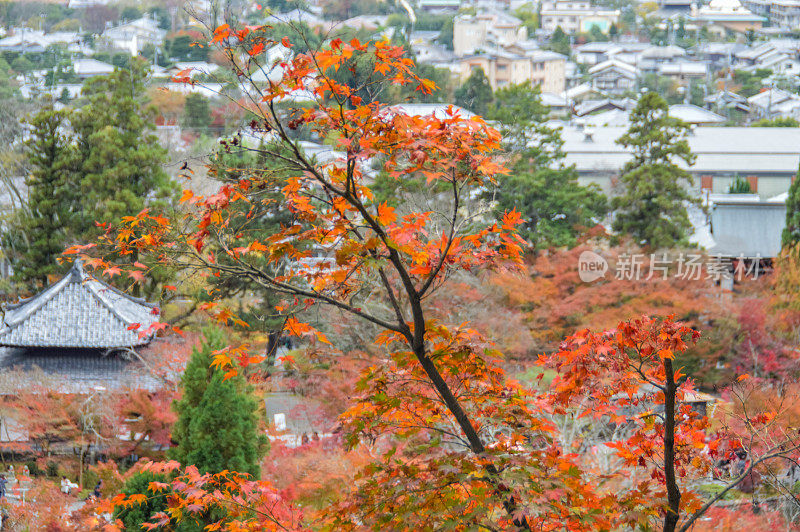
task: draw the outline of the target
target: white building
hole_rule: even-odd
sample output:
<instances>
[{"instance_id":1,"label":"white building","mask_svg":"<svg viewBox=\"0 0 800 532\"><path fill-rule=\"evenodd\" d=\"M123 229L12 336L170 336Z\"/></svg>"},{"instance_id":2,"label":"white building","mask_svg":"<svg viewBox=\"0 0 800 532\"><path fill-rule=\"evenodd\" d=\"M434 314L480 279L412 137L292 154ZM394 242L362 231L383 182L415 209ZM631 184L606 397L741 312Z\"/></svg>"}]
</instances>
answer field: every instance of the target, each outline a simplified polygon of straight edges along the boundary
<instances>
[{"instance_id":1,"label":"white building","mask_svg":"<svg viewBox=\"0 0 800 532\"><path fill-rule=\"evenodd\" d=\"M72 65L75 73L80 79L86 79L96 76L107 75L113 72L115 68L113 65L90 58L80 58L74 60Z\"/></svg>"},{"instance_id":2,"label":"white building","mask_svg":"<svg viewBox=\"0 0 800 532\"><path fill-rule=\"evenodd\" d=\"M588 72L591 78L593 87L599 91L610 94L619 94L630 91L635 90L639 71L634 65L613 59L601 63L590 68Z\"/></svg>"},{"instance_id":3,"label":"white building","mask_svg":"<svg viewBox=\"0 0 800 532\"><path fill-rule=\"evenodd\" d=\"M166 31L158 27L158 21L146 13L142 18L107 29L101 35L102 39L112 46L129 51L134 56L138 55L142 48L147 44L151 44L155 46L161 46L166 35Z\"/></svg>"},{"instance_id":4,"label":"white building","mask_svg":"<svg viewBox=\"0 0 800 532\"><path fill-rule=\"evenodd\" d=\"M82 39L79 33L73 32L58 32L46 33L41 31L24 28L11 28L9 35L4 38L0 39L0 51L31 53L41 53L45 51L47 47L56 44L65 46L68 51L78 53L91 54L92 50L88 47L82 44Z\"/></svg>"},{"instance_id":5,"label":"white building","mask_svg":"<svg viewBox=\"0 0 800 532\"><path fill-rule=\"evenodd\" d=\"M593 26L606 33L610 30L611 25L619 23L620 11L592 6L590 0L541 0L541 28L548 32L552 32L559 27L566 33L590 32Z\"/></svg>"},{"instance_id":6,"label":"white building","mask_svg":"<svg viewBox=\"0 0 800 532\"><path fill-rule=\"evenodd\" d=\"M527 31L519 19L504 12L491 10L473 15L457 15L454 20L453 39L454 52L458 57L474 53L488 45L505 46L527 39Z\"/></svg>"},{"instance_id":7,"label":"white building","mask_svg":"<svg viewBox=\"0 0 800 532\"><path fill-rule=\"evenodd\" d=\"M800 27L800 1L794 0L773 0L769 8L769 17L770 21L773 25L785 28L792 29Z\"/></svg>"}]
</instances>

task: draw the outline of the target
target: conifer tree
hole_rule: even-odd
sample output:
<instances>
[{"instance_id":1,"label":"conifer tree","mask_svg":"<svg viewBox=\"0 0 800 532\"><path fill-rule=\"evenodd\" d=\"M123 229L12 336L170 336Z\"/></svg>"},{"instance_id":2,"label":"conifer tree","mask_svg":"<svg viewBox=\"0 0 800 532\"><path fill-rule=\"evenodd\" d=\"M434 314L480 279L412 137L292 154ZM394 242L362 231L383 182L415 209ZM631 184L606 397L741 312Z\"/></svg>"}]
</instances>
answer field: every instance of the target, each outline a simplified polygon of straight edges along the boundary
<instances>
[{"instance_id":1,"label":"conifer tree","mask_svg":"<svg viewBox=\"0 0 800 532\"><path fill-rule=\"evenodd\" d=\"M14 280L27 283L32 288L46 285L49 275L60 273L64 268L56 262L56 258L62 253L69 241L67 229L74 214L74 192L77 182L77 154L69 134L69 113L65 110L55 110L53 99L46 99L38 113L28 119L31 134L25 145L26 154L31 169L26 181L28 192L27 208L20 209L13 213L3 239L3 246L14 268Z\"/></svg>"},{"instance_id":2,"label":"conifer tree","mask_svg":"<svg viewBox=\"0 0 800 532\"><path fill-rule=\"evenodd\" d=\"M258 403L244 377L240 374L226 380L223 371L212 364L214 352L228 345L220 329L209 329L204 332L205 338L200 348L194 350L182 378L182 397L173 405L179 417L173 429L173 439L177 445L168 452L170 457L185 465L195 465L202 473L217 473L227 470L245 472L259 478L259 462L266 449L267 441L265 436L259 432Z\"/></svg>"},{"instance_id":3,"label":"conifer tree","mask_svg":"<svg viewBox=\"0 0 800 532\"><path fill-rule=\"evenodd\" d=\"M489 108L486 118L499 121L505 148L509 155L510 174L499 181L495 197L499 213L514 209L519 210L526 221L520 230L521 234L538 248L575 245L580 229L594 226L607 213L607 199L596 186L585 187L578 185L576 168L564 164L563 142L559 130L545 125L549 109L542 103L540 88L524 83L499 89L495 94L495 101Z\"/></svg>"},{"instance_id":4,"label":"conifer tree","mask_svg":"<svg viewBox=\"0 0 800 532\"><path fill-rule=\"evenodd\" d=\"M486 114L489 106L493 99L492 89L483 69L479 67L473 70L465 82L456 90L454 95L456 104L482 116Z\"/></svg>"},{"instance_id":5,"label":"conifer tree","mask_svg":"<svg viewBox=\"0 0 800 532\"><path fill-rule=\"evenodd\" d=\"M76 234L89 240L96 234L95 222L115 222L123 216L140 211L157 200L169 198L176 189L163 167L167 151L161 147L154 133L155 109L147 105L145 87L148 65L142 58L134 58L128 68L115 70L112 74L93 78L87 81L81 95L88 100L87 104L74 112L72 122L80 155L82 214L76 221Z\"/></svg>"},{"instance_id":6,"label":"conifer tree","mask_svg":"<svg viewBox=\"0 0 800 532\"><path fill-rule=\"evenodd\" d=\"M683 243L687 240L691 226L686 205L698 201L691 196L688 187L694 183L691 174L677 164L679 160L689 165L693 164L694 158L686 138L689 132L689 124L668 116L668 105L661 96L653 92L646 92L640 99L631 116L631 124L628 131L616 142L632 150L633 159L624 166L621 181L625 191L613 200L616 216L613 225L614 230L631 235L636 242L653 248L668 247Z\"/></svg>"},{"instance_id":7,"label":"conifer tree","mask_svg":"<svg viewBox=\"0 0 800 532\"><path fill-rule=\"evenodd\" d=\"M211 123L211 113L208 99L200 94L193 93L186 96L184 115L184 127L197 133L206 133Z\"/></svg>"},{"instance_id":8,"label":"conifer tree","mask_svg":"<svg viewBox=\"0 0 800 532\"><path fill-rule=\"evenodd\" d=\"M793 246L800 242L800 168L789 189L786 204L786 225L782 234L782 244L785 249L788 246Z\"/></svg>"},{"instance_id":9,"label":"conifer tree","mask_svg":"<svg viewBox=\"0 0 800 532\"><path fill-rule=\"evenodd\" d=\"M554 31L550 39L548 47L551 50L566 56L569 57L571 54L571 49L570 38L559 25Z\"/></svg>"}]
</instances>

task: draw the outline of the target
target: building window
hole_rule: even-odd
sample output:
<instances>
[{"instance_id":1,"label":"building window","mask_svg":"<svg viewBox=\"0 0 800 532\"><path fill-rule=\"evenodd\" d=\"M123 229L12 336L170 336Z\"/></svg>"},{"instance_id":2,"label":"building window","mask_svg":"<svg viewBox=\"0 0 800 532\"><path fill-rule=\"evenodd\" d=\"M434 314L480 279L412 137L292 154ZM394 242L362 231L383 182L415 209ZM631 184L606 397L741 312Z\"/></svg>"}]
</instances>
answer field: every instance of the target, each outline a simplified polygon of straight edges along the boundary
<instances>
[{"instance_id":1,"label":"building window","mask_svg":"<svg viewBox=\"0 0 800 532\"><path fill-rule=\"evenodd\" d=\"M713 176L709 175L702 175L701 178L701 189L704 190L712 191L713 189Z\"/></svg>"}]
</instances>

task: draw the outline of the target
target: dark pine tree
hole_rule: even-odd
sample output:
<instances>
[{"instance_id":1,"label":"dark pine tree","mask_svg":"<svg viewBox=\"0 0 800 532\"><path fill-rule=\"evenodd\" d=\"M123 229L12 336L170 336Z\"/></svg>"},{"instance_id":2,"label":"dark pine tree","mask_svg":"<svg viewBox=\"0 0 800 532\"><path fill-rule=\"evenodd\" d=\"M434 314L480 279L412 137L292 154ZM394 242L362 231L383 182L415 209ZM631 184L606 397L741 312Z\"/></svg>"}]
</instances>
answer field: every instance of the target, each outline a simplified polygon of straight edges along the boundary
<instances>
[{"instance_id":1,"label":"dark pine tree","mask_svg":"<svg viewBox=\"0 0 800 532\"><path fill-rule=\"evenodd\" d=\"M48 276L64 272L64 267L58 264L56 259L64 250L70 239L68 228L74 215L75 190L77 183L77 154L69 135L69 113L65 110L56 110L52 100L46 100L42 108L28 120L30 136L25 145L27 156L31 169L26 182L28 189L27 208L20 209L13 214L3 238L3 246L13 266L15 280L33 289L47 284Z\"/></svg>"},{"instance_id":2,"label":"dark pine tree","mask_svg":"<svg viewBox=\"0 0 800 532\"><path fill-rule=\"evenodd\" d=\"M217 329L209 329L204 332L204 341L199 349L195 348L182 378L182 398L174 403L178 418L171 434L176 445L168 451L169 457L185 465L195 465L201 473L217 473L227 470L248 473L257 479L260 475L259 463L267 448L267 439L259 430L258 403L245 379L241 374L225 379L224 372L212 364L214 351L222 349L226 344L223 332Z\"/></svg>"},{"instance_id":3,"label":"dark pine tree","mask_svg":"<svg viewBox=\"0 0 800 532\"><path fill-rule=\"evenodd\" d=\"M455 91L455 103L481 116L485 116L489 105L493 99L493 95L491 85L482 68L475 68L465 82Z\"/></svg>"}]
</instances>

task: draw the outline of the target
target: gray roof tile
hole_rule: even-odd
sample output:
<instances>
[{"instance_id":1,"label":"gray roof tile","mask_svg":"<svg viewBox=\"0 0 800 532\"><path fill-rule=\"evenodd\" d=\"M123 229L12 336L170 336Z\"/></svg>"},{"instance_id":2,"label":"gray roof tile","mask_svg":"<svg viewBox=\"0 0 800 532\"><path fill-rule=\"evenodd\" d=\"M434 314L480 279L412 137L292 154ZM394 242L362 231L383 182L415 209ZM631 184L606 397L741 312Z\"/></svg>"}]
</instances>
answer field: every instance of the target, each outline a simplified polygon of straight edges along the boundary
<instances>
[{"instance_id":1,"label":"gray roof tile","mask_svg":"<svg viewBox=\"0 0 800 532\"><path fill-rule=\"evenodd\" d=\"M0 332L0 346L27 347L56 347L104 349L130 347L147 344L152 339L152 335L141 337L139 331L143 331L158 320L160 313L157 306L128 295L94 278L85 272L80 261L76 261L71 271L62 279L34 297L5 307L5 314ZM135 331L128 328L135 323L141 324Z\"/></svg>"}]
</instances>

